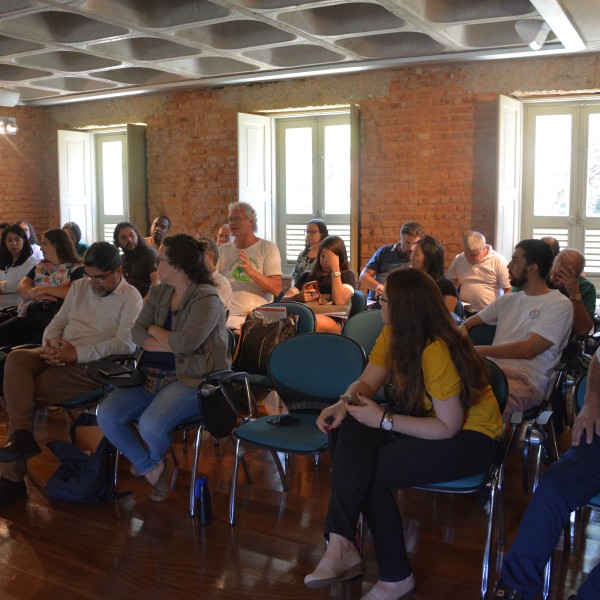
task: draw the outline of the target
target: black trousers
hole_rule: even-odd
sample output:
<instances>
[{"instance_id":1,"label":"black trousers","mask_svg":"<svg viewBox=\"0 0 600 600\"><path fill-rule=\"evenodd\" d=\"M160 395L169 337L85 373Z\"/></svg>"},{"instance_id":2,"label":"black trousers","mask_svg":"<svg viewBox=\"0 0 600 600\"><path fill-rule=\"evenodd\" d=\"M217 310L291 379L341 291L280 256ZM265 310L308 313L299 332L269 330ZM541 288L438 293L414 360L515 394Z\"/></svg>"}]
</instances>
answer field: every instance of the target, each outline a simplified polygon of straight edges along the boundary
<instances>
[{"instance_id":1,"label":"black trousers","mask_svg":"<svg viewBox=\"0 0 600 600\"><path fill-rule=\"evenodd\" d=\"M362 512L372 534L381 581L400 581L412 573L406 550L401 517L393 490L456 479L472 475L487 469L494 459L496 448L494 441L482 433L464 430L452 438L443 440L426 440L409 436L398 436L378 429L367 427L348 416L340 427L333 458L332 487L325 527L326 535L336 533L354 542L358 516Z\"/></svg>"}]
</instances>

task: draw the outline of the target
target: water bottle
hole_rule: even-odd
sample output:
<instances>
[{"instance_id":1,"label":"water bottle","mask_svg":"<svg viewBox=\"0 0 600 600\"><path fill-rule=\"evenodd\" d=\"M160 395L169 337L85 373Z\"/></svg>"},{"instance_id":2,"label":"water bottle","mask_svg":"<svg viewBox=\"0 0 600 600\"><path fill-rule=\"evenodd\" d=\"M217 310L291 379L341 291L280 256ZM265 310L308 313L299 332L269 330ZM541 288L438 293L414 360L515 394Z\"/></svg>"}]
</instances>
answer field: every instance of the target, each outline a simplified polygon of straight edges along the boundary
<instances>
[{"instance_id":1,"label":"water bottle","mask_svg":"<svg viewBox=\"0 0 600 600\"><path fill-rule=\"evenodd\" d=\"M195 490L196 512L196 516L200 525L208 525L212 519L211 503L210 492L208 486L208 478L204 475L200 475L197 480Z\"/></svg>"}]
</instances>

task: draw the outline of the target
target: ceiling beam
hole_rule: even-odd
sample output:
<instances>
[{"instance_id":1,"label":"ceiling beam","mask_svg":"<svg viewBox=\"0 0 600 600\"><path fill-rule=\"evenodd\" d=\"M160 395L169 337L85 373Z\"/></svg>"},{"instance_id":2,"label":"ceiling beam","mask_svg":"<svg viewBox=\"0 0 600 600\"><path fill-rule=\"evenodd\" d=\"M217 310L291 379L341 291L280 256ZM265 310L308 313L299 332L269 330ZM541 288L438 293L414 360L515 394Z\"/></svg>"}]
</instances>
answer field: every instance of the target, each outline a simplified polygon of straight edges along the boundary
<instances>
[{"instance_id":1,"label":"ceiling beam","mask_svg":"<svg viewBox=\"0 0 600 600\"><path fill-rule=\"evenodd\" d=\"M581 51L586 49L586 45L559 0L529 0L543 18L566 49L570 51Z\"/></svg>"}]
</instances>

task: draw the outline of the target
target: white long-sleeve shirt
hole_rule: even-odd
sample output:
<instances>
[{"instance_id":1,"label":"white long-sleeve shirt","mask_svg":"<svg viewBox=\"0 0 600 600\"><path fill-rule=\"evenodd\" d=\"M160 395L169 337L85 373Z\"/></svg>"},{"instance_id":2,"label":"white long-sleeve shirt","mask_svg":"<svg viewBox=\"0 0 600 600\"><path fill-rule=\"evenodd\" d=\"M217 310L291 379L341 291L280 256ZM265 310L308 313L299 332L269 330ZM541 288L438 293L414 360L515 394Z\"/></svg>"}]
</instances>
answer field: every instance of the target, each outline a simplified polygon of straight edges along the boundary
<instances>
[{"instance_id":1,"label":"white long-sleeve shirt","mask_svg":"<svg viewBox=\"0 0 600 600\"><path fill-rule=\"evenodd\" d=\"M43 340L58 340L62 338L75 346L79 363L85 363L114 354L126 354L133 353L136 347L131 336L131 330L142 307L142 299L138 291L131 285L127 283L123 277L115 290L107 296L101 297L94 294L86 277L73 282L61 308L44 332Z\"/></svg>"},{"instance_id":2,"label":"white long-sleeve shirt","mask_svg":"<svg viewBox=\"0 0 600 600\"><path fill-rule=\"evenodd\" d=\"M31 255L20 265L16 266L12 266L4 270L0 269L0 308L4 308L12 306L16 306L20 303L21 298L17 292L18 285L25 276L37 265L39 261L35 256Z\"/></svg>"}]
</instances>

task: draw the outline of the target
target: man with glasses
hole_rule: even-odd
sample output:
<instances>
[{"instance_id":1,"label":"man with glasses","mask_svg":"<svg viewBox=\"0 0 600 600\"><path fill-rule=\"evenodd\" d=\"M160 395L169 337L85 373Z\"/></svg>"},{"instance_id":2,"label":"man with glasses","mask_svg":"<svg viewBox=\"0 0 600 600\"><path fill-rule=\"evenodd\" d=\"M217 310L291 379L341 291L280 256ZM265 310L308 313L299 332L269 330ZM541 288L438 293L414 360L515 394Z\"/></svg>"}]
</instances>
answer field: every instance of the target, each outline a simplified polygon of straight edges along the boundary
<instances>
[{"instance_id":1,"label":"man with glasses","mask_svg":"<svg viewBox=\"0 0 600 600\"><path fill-rule=\"evenodd\" d=\"M255 234L257 227L257 216L253 206L244 202L236 202L229 205L229 226L236 241L221 246L217 269L230 282L233 292L233 299L227 324L232 329L239 329L246 318L247 314L255 308L273 301L273 297L281 293L282 283L281 258L277 246L273 243L260 238Z\"/></svg>"},{"instance_id":2,"label":"man with glasses","mask_svg":"<svg viewBox=\"0 0 600 600\"><path fill-rule=\"evenodd\" d=\"M124 280L122 269L122 259L117 249L109 242L95 242L86 252L84 258L85 277L73 283L60 310L44 332L42 348L32 349L16 349L9 353L6 360L4 391L9 423L9 441L0 450L0 493L0 506L6 506L27 493L24 481L27 460L42 451L33 437L33 417L35 408L53 406L73 396L99 387L86 375L86 363L114 354L130 354L136 349L131 337L131 329L142 307L142 300L138 291Z\"/></svg>"},{"instance_id":3,"label":"man with glasses","mask_svg":"<svg viewBox=\"0 0 600 600\"><path fill-rule=\"evenodd\" d=\"M368 300L375 300L383 291L388 274L393 270L399 267L409 267L415 244L425 235L423 226L416 222L405 222L402 226L400 232L400 240L394 244L384 245L375 252L361 272L359 278L361 288L369 290L368 295Z\"/></svg>"},{"instance_id":4,"label":"man with glasses","mask_svg":"<svg viewBox=\"0 0 600 600\"><path fill-rule=\"evenodd\" d=\"M226 222L218 229L217 235L216 242L218 246L228 243L234 239L231 232L230 226Z\"/></svg>"},{"instance_id":5,"label":"man with glasses","mask_svg":"<svg viewBox=\"0 0 600 600\"><path fill-rule=\"evenodd\" d=\"M113 236L115 246L123 251L123 274L126 280L138 290L144 298L150 287L160 283L155 262L157 255L157 251L147 246L134 225L128 222L121 222L115 228Z\"/></svg>"}]
</instances>

